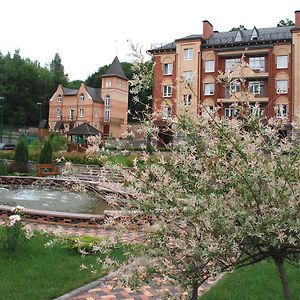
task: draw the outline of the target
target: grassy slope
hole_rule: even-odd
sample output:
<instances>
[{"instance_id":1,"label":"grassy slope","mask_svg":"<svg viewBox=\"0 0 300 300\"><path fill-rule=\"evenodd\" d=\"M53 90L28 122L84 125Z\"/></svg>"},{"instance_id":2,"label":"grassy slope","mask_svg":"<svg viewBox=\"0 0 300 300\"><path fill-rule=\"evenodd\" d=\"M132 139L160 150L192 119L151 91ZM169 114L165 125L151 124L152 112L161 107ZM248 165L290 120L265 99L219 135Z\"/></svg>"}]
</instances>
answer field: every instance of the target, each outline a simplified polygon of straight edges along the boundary
<instances>
[{"instance_id":1,"label":"grassy slope","mask_svg":"<svg viewBox=\"0 0 300 300\"><path fill-rule=\"evenodd\" d=\"M100 277L100 275L94 276L87 270L79 271L80 263L88 264L95 264L95 256L88 256L83 259L79 254L74 251L62 248L60 245L50 249L43 246L50 238L43 236L36 236L23 246L23 248L14 254L9 255L0 248L0 299L20 300L25 299L35 300L52 299Z\"/></svg>"},{"instance_id":2,"label":"grassy slope","mask_svg":"<svg viewBox=\"0 0 300 300\"><path fill-rule=\"evenodd\" d=\"M238 270L231 274L225 275L223 279L221 280L204 295L201 298L201 300L280 300L284 299L283 296L282 289L278 273L276 268L272 261L268 261L257 264L253 266L249 266ZM286 264L286 269L290 288L292 292L293 299L300 299L300 269Z\"/></svg>"}]
</instances>

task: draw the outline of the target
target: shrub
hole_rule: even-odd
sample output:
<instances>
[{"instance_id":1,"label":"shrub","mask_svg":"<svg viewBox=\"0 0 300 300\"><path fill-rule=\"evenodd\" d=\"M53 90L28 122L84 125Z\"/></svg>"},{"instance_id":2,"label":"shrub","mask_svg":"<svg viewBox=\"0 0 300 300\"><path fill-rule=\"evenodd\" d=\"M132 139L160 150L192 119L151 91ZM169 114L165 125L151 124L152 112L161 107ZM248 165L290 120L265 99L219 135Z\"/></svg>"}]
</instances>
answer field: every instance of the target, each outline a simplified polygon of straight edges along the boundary
<instances>
[{"instance_id":1,"label":"shrub","mask_svg":"<svg viewBox=\"0 0 300 300\"><path fill-rule=\"evenodd\" d=\"M51 133L49 136L49 140L51 144L53 152L54 151L65 150L67 146L67 141L65 137L61 135L55 133Z\"/></svg>"},{"instance_id":2,"label":"shrub","mask_svg":"<svg viewBox=\"0 0 300 300\"><path fill-rule=\"evenodd\" d=\"M40 164L51 164L53 160L53 152L50 140L46 140L40 154L39 161Z\"/></svg>"},{"instance_id":3,"label":"shrub","mask_svg":"<svg viewBox=\"0 0 300 300\"><path fill-rule=\"evenodd\" d=\"M19 139L15 152L14 159L17 165L18 164L26 164L28 163L29 155L28 146L26 141L23 135Z\"/></svg>"},{"instance_id":4,"label":"shrub","mask_svg":"<svg viewBox=\"0 0 300 300\"><path fill-rule=\"evenodd\" d=\"M5 163L2 161L0 161L0 175L7 175L8 173L7 172Z\"/></svg>"}]
</instances>

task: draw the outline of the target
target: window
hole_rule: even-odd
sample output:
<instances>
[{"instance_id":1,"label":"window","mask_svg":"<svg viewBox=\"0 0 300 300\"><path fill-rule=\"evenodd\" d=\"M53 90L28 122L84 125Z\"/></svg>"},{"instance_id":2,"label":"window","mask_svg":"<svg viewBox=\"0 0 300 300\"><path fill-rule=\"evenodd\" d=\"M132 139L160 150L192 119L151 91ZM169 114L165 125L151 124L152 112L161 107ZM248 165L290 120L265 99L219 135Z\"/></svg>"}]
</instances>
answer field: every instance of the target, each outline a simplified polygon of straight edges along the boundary
<instances>
[{"instance_id":1,"label":"window","mask_svg":"<svg viewBox=\"0 0 300 300\"><path fill-rule=\"evenodd\" d=\"M81 108L79 110L79 117L83 117L84 115L84 110L85 109Z\"/></svg>"},{"instance_id":2,"label":"window","mask_svg":"<svg viewBox=\"0 0 300 300\"><path fill-rule=\"evenodd\" d=\"M225 116L226 118L230 118L239 116L240 112L239 109L237 109L231 106L227 106L226 108L225 106Z\"/></svg>"},{"instance_id":3,"label":"window","mask_svg":"<svg viewBox=\"0 0 300 300\"><path fill-rule=\"evenodd\" d=\"M276 82L276 86L277 94L284 94L288 93L288 80L277 80Z\"/></svg>"},{"instance_id":4,"label":"window","mask_svg":"<svg viewBox=\"0 0 300 300\"><path fill-rule=\"evenodd\" d=\"M250 111L252 115L257 117L261 117L263 116L264 108L257 104L253 105L250 106Z\"/></svg>"},{"instance_id":5,"label":"window","mask_svg":"<svg viewBox=\"0 0 300 300\"><path fill-rule=\"evenodd\" d=\"M163 88L163 97L171 97L172 95L172 86L168 85L164 85Z\"/></svg>"},{"instance_id":6,"label":"window","mask_svg":"<svg viewBox=\"0 0 300 300\"><path fill-rule=\"evenodd\" d=\"M214 83L205 83L204 86L204 95L214 95Z\"/></svg>"},{"instance_id":7,"label":"window","mask_svg":"<svg viewBox=\"0 0 300 300\"><path fill-rule=\"evenodd\" d=\"M56 111L56 115L59 119L61 116L61 111L62 110L58 109Z\"/></svg>"},{"instance_id":8,"label":"window","mask_svg":"<svg viewBox=\"0 0 300 300\"><path fill-rule=\"evenodd\" d=\"M249 60L249 67L254 70L266 71L265 70L265 57L250 57Z\"/></svg>"},{"instance_id":9,"label":"window","mask_svg":"<svg viewBox=\"0 0 300 300\"><path fill-rule=\"evenodd\" d=\"M183 74L184 79L188 81L191 81L193 77L193 72L191 71L184 71Z\"/></svg>"},{"instance_id":10,"label":"window","mask_svg":"<svg viewBox=\"0 0 300 300\"><path fill-rule=\"evenodd\" d=\"M277 56L277 68L280 69L287 68L288 66L288 56L286 55L279 55L281 56Z\"/></svg>"},{"instance_id":11,"label":"window","mask_svg":"<svg viewBox=\"0 0 300 300\"><path fill-rule=\"evenodd\" d=\"M187 106L191 105L192 99L192 95L190 94L184 94L183 97L183 102L185 106Z\"/></svg>"},{"instance_id":12,"label":"window","mask_svg":"<svg viewBox=\"0 0 300 300\"><path fill-rule=\"evenodd\" d=\"M164 73L164 75L172 75L173 64L171 63L165 63L163 67Z\"/></svg>"},{"instance_id":13,"label":"window","mask_svg":"<svg viewBox=\"0 0 300 300\"><path fill-rule=\"evenodd\" d=\"M235 37L235 42L239 42L243 41L243 39L241 31L238 29Z\"/></svg>"},{"instance_id":14,"label":"window","mask_svg":"<svg viewBox=\"0 0 300 300\"><path fill-rule=\"evenodd\" d=\"M214 114L214 106L210 105L204 105L203 109L202 110L202 116L206 118Z\"/></svg>"},{"instance_id":15,"label":"window","mask_svg":"<svg viewBox=\"0 0 300 300\"><path fill-rule=\"evenodd\" d=\"M215 66L215 61L213 60L209 60L205 61L205 72L208 73L214 72Z\"/></svg>"},{"instance_id":16,"label":"window","mask_svg":"<svg viewBox=\"0 0 300 300\"><path fill-rule=\"evenodd\" d=\"M171 107L168 105L164 107L163 110L163 117L161 118L166 119L167 119L171 118Z\"/></svg>"},{"instance_id":17,"label":"window","mask_svg":"<svg viewBox=\"0 0 300 300\"><path fill-rule=\"evenodd\" d=\"M99 109L95 109L95 118L99 118L100 113Z\"/></svg>"},{"instance_id":18,"label":"window","mask_svg":"<svg viewBox=\"0 0 300 300\"><path fill-rule=\"evenodd\" d=\"M184 60L192 60L193 58L193 49L191 48L186 48L188 49L184 49Z\"/></svg>"},{"instance_id":19,"label":"window","mask_svg":"<svg viewBox=\"0 0 300 300\"><path fill-rule=\"evenodd\" d=\"M278 106L277 104L276 111L276 116L279 117L287 117L288 113L288 105L286 104L279 104Z\"/></svg>"},{"instance_id":20,"label":"window","mask_svg":"<svg viewBox=\"0 0 300 300\"><path fill-rule=\"evenodd\" d=\"M105 98L104 109L104 122L109 122L110 120L110 97L108 94Z\"/></svg>"},{"instance_id":21,"label":"window","mask_svg":"<svg viewBox=\"0 0 300 300\"><path fill-rule=\"evenodd\" d=\"M111 87L111 80L106 80L105 85L105 87Z\"/></svg>"},{"instance_id":22,"label":"window","mask_svg":"<svg viewBox=\"0 0 300 300\"><path fill-rule=\"evenodd\" d=\"M248 88L249 92L255 95L265 96L264 95L264 82L262 81L249 81Z\"/></svg>"},{"instance_id":23,"label":"window","mask_svg":"<svg viewBox=\"0 0 300 300\"><path fill-rule=\"evenodd\" d=\"M60 93L57 97L57 102L61 102L62 101L62 97Z\"/></svg>"},{"instance_id":24,"label":"window","mask_svg":"<svg viewBox=\"0 0 300 300\"><path fill-rule=\"evenodd\" d=\"M258 36L258 32L256 28L257 27L254 27L252 32L251 39L252 40L258 40L259 34Z\"/></svg>"},{"instance_id":25,"label":"window","mask_svg":"<svg viewBox=\"0 0 300 300\"><path fill-rule=\"evenodd\" d=\"M75 110L74 109L70 109L70 113L69 117L70 115L70 120L73 121L75 116Z\"/></svg>"},{"instance_id":26,"label":"window","mask_svg":"<svg viewBox=\"0 0 300 300\"><path fill-rule=\"evenodd\" d=\"M84 101L84 94L80 94L80 101Z\"/></svg>"},{"instance_id":27,"label":"window","mask_svg":"<svg viewBox=\"0 0 300 300\"><path fill-rule=\"evenodd\" d=\"M238 81L234 82L232 82L228 85L225 86L225 98L230 98L234 93L242 91L241 90L241 83Z\"/></svg>"},{"instance_id":28,"label":"window","mask_svg":"<svg viewBox=\"0 0 300 300\"><path fill-rule=\"evenodd\" d=\"M236 66L240 64L241 61L240 58L235 58L231 59L226 59L225 62L225 72L230 72L234 70Z\"/></svg>"}]
</instances>

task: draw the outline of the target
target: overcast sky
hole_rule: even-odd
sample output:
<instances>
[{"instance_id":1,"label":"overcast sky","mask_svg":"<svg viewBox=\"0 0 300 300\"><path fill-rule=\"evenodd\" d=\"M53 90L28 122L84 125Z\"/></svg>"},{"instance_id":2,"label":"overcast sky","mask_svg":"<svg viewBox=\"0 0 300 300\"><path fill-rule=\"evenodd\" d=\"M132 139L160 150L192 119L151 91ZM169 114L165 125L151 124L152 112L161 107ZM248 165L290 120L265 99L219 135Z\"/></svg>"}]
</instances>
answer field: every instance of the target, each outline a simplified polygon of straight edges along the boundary
<instances>
[{"instance_id":1,"label":"overcast sky","mask_svg":"<svg viewBox=\"0 0 300 300\"><path fill-rule=\"evenodd\" d=\"M5 55L9 50L12 54L15 49L21 49L21 57L27 57L33 60L37 60L43 65L50 62L56 53L60 55L66 72L71 80L79 79L84 80L101 66L112 62L116 53L121 61L130 61L128 40L141 45L145 51L154 43L170 42L177 38L192 34L202 33L202 21L206 19L213 24L214 30L225 31L242 24L247 28L275 27L280 20L287 18L294 20L294 10L300 10L300 0L255 0L245 1L227 0L212 0L208 1L194 0L185 1L179 0L154 0L150 1L134 0L2 0L0 7L0 51Z\"/></svg>"}]
</instances>

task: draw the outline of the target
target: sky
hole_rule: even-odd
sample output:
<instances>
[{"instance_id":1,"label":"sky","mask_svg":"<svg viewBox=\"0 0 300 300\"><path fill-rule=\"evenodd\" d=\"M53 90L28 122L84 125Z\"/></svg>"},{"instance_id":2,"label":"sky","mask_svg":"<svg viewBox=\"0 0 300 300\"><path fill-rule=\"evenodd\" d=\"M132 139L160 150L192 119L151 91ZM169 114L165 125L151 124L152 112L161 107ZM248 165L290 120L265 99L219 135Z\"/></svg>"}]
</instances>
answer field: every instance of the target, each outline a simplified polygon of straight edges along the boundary
<instances>
[{"instance_id":1,"label":"sky","mask_svg":"<svg viewBox=\"0 0 300 300\"><path fill-rule=\"evenodd\" d=\"M227 31L242 24L248 29L253 28L274 27L282 19L288 18L294 21L294 10L300 10L300 0L253 0L249 1L223 0L206 1L196 0L183 1L165 0L153 0L149 1L137 0L14 0L2 0L0 7L0 50L2 54L13 53L18 48L22 57L39 61L42 66L50 63L56 52L60 55L66 72L71 80L84 80L102 66L111 63L117 54L120 60L130 62L130 53L129 40L143 48L146 58L150 58L145 52L151 48L151 44L171 42L178 38L193 34L202 34L202 20L208 20L214 26L214 30Z\"/></svg>"}]
</instances>

